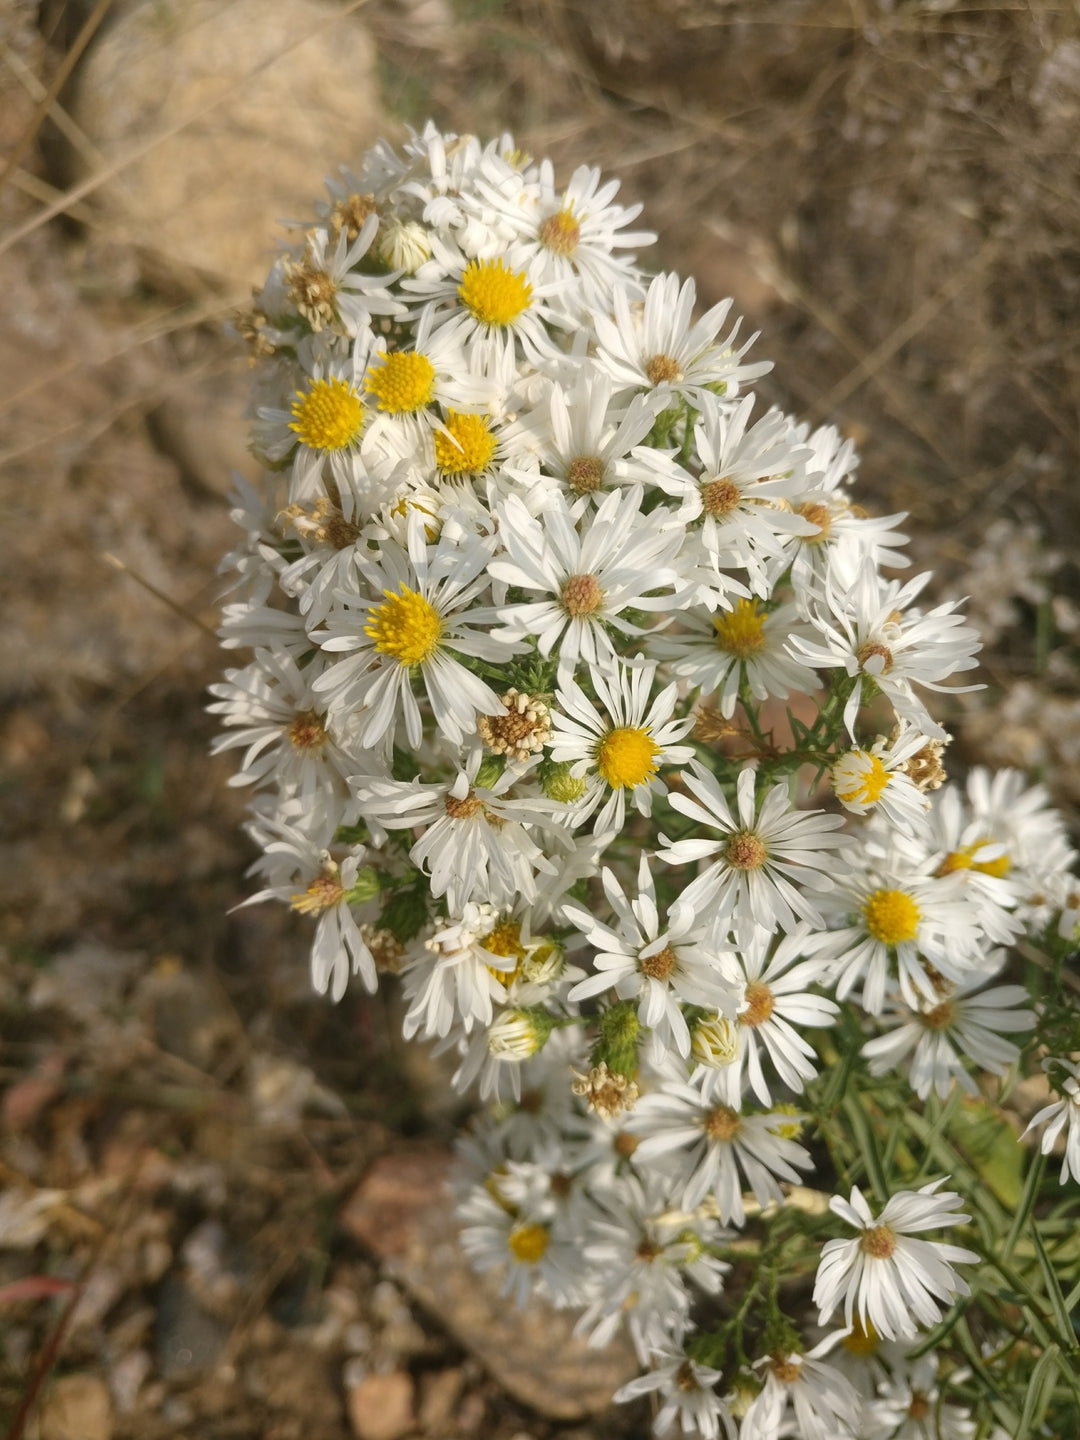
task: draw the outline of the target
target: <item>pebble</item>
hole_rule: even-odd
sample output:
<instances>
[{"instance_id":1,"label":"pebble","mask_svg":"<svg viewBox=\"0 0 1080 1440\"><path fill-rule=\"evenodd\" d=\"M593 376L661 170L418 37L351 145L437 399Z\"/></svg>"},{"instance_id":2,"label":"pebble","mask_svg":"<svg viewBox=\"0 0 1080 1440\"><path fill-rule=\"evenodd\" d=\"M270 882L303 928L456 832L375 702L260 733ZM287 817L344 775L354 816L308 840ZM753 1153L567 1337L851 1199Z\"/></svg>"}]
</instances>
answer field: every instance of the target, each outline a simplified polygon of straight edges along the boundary
<instances>
[{"instance_id":1,"label":"pebble","mask_svg":"<svg viewBox=\"0 0 1080 1440\"><path fill-rule=\"evenodd\" d=\"M384 1375L369 1375L350 1387L347 1396L347 1411L354 1434L361 1440L398 1440L415 1428L413 1383L409 1376L400 1371Z\"/></svg>"}]
</instances>

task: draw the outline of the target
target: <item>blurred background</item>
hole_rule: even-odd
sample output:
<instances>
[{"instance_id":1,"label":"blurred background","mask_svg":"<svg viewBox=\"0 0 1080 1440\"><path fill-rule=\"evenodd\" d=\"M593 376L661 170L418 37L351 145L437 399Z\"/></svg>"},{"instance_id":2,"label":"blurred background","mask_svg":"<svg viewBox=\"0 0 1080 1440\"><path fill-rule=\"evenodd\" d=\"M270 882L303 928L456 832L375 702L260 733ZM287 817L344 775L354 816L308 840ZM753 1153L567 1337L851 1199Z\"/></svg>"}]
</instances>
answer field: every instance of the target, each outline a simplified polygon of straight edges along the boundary
<instances>
[{"instance_id":1,"label":"blurred background","mask_svg":"<svg viewBox=\"0 0 1080 1440\"><path fill-rule=\"evenodd\" d=\"M813 422L834 421L860 445L860 502L875 513L909 510L915 567L935 569L937 598L965 595L986 642L981 693L951 703L951 767L1017 764L1042 779L1074 820L1080 800L1080 483L1080 19L1072 0L360 0L0 0L0 493L5 621L0 637L0 797L0 1434L58 1440L172 1436L387 1440L414 1436L589 1440L644 1431L646 1412L604 1403L633 1367L624 1354L584 1356L550 1319L509 1315L461 1269L437 1192L460 1111L437 1067L395 1039L394 1001L351 995L336 1009L308 992L305 925L274 907L229 912L247 894L241 793L227 788L229 757L211 762L204 690L226 663L213 637L232 470L255 474L246 450L247 357L223 327L267 270L282 220L309 215L324 175L425 120L487 137L506 131L564 175L585 161L618 176L660 239L648 263L696 276L702 306L732 294L774 367L763 396Z\"/></svg>"}]
</instances>

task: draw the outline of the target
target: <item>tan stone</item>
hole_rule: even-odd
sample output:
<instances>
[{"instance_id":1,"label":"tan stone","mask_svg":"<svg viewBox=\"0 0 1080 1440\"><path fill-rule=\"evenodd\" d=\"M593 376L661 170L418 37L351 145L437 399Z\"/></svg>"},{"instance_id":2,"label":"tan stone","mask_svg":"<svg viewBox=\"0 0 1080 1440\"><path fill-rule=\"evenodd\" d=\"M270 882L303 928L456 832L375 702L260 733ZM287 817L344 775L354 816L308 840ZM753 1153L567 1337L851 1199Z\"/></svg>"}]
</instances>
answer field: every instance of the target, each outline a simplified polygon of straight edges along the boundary
<instances>
[{"instance_id":1,"label":"tan stone","mask_svg":"<svg viewBox=\"0 0 1080 1440\"><path fill-rule=\"evenodd\" d=\"M350 1387L347 1397L347 1411L352 1429L359 1440L399 1440L415 1427L413 1407L413 1384L409 1376L400 1371L384 1375L370 1375Z\"/></svg>"},{"instance_id":2,"label":"tan stone","mask_svg":"<svg viewBox=\"0 0 1080 1440\"><path fill-rule=\"evenodd\" d=\"M102 1380L87 1374L74 1374L58 1378L48 1391L41 1415L41 1440L110 1440L113 1430L112 1409L108 1388Z\"/></svg>"},{"instance_id":3,"label":"tan stone","mask_svg":"<svg viewBox=\"0 0 1080 1440\"><path fill-rule=\"evenodd\" d=\"M621 1337L604 1350L592 1349L573 1335L574 1316L533 1300L524 1310L500 1295L500 1275L474 1273L462 1251L447 1183L452 1157L446 1151L432 1148L383 1157L373 1166L340 1217L345 1227L383 1260L385 1268L430 1315L480 1360L501 1387L522 1403L557 1421L577 1421L607 1408L615 1391L638 1372L629 1344Z\"/></svg>"},{"instance_id":4,"label":"tan stone","mask_svg":"<svg viewBox=\"0 0 1080 1440\"><path fill-rule=\"evenodd\" d=\"M76 120L108 162L118 161L160 133L162 141L107 180L96 193L114 232L182 276L189 270L211 275L234 289L265 277L281 219L310 217L326 176L344 162L356 162L376 136L377 105L373 47L358 15L312 0L145 0L125 13L100 37L83 65L75 107Z\"/></svg>"}]
</instances>

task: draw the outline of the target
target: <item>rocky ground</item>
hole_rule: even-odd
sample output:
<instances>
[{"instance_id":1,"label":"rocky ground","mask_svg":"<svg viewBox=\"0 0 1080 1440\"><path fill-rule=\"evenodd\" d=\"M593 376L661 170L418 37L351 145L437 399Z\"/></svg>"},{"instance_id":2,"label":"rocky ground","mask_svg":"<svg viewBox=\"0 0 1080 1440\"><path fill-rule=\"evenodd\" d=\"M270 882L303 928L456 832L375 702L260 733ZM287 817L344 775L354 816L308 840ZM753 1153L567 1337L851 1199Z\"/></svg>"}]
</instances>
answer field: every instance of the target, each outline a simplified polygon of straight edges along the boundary
<instances>
[{"instance_id":1,"label":"rocky ground","mask_svg":"<svg viewBox=\"0 0 1080 1440\"><path fill-rule=\"evenodd\" d=\"M324 174L408 120L488 133L511 125L529 150L618 172L661 236L656 263L697 273L705 302L733 292L777 364L773 399L814 418L835 418L860 440L867 505L912 511L918 561L941 571L941 593L966 593L988 640L984 691L956 714L962 760L1022 764L1041 774L1064 806L1080 804L1080 701L1076 698L1079 370L1076 131L1080 116L1080 27L1069 7L785 2L763 9L753 0L517 0L368 0L0 0L0 461L6 622L0 635L0 741L4 810L0 860L0 1428L45 1440L173 1436L388 1440L406 1436L597 1440L644 1429L645 1413L606 1405L628 1359L581 1353L551 1318L509 1313L461 1267L440 1195L448 1142L462 1116L437 1069L401 1043L393 1001L351 994L337 1009L309 994L300 921L265 908L238 910L249 854L226 760L211 762L203 693L223 663L214 638L217 559L230 544L229 471L245 469L245 361L221 327L269 259L277 220L306 209Z\"/></svg>"}]
</instances>

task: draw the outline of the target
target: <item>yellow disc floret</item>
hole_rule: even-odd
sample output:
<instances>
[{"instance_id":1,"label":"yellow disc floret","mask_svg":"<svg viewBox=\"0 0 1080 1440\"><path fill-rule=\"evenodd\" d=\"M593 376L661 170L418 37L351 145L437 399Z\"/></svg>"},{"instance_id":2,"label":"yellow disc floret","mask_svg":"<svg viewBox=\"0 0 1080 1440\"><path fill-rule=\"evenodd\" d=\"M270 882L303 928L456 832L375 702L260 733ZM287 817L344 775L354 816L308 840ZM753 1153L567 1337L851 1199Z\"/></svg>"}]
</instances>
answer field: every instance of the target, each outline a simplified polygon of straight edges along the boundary
<instances>
[{"instance_id":1,"label":"yellow disc floret","mask_svg":"<svg viewBox=\"0 0 1080 1440\"><path fill-rule=\"evenodd\" d=\"M974 857L988 842L979 841L946 854L936 873L941 876L968 869L997 878L1003 878L1009 874L1011 863L1007 854L986 861L976 861Z\"/></svg>"},{"instance_id":2,"label":"yellow disc floret","mask_svg":"<svg viewBox=\"0 0 1080 1440\"><path fill-rule=\"evenodd\" d=\"M655 745L648 730L634 727L619 727L609 732L600 743L597 753L597 764L600 775L612 789L635 787L650 780L657 772L656 758L660 753L660 747Z\"/></svg>"},{"instance_id":3,"label":"yellow disc floret","mask_svg":"<svg viewBox=\"0 0 1080 1440\"><path fill-rule=\"evenodd\" d=\"M307 392L298 392L291 408L293 419L289 426L302 442L314 450L335 451L346 449L358 439L364 427L364 406L361 398L345 381L338 378L312 380Z\"/></svg>"},{"instance_id":4,"label":"yellow disc floret","mask_svg":"<svg viewBox=\"0 0 1080 1440\"><path fill-rule=\"evenodd\" d=\"M417 411L429 404L432 398L435 372L430 360L422 353L402 351L393 353L379 352L383 363L370 369L365 379L365 390L376 397L380 411L398 414Z\"/></svg>"},{"instance_id":5,"label":"yellow disc floret","mask_svg":"<svg viewBox=\"0 0 1080 1440\"><path fill-rule=\"evenodd\" d=\"M402 585L398 594L384 589L385 600L372 608L365 632L374 642L378 652L391 656L404 666L420 664L429 659L438 647L442 632L442 620L435 608L421 595Z\"/></svg>"},{"instance_id":6,"label":"yellow disc floret","mask_svg":"<svg viewBox=\"0 0 1080 1440\"><path fill-rule=\"evenodd\" d=\"M889 773L879 757L863 750L847 752L833 767L833 788L838 798L845 804L873 804L879 801L889 782Z\"/></svg>"},{"instance_id":7,"label":"yellow disc floret","mask_svg":"<svg viewBox=\"0 0 1080 1440\"><path fill-rule=\"evenodd\" d=\"M451 410L445 423L445 428L435 432L434 443L437 468L444 474L452 475L481 473L490 464L496 448L496 439L490 428L487 417L469 414L460 414Z\"/></svg>"},{"instance_id":8,"label":"yellow disc floret","mask_svg":"<svg viewBox=\"0 0 1080 1440\"><path fill-rule=\"evenodd\" d=\"M507 1241L508 1247L514 1259L520 1263L535 1265L542 1259L548 1247L549 1237L547 1227L533 1223L517 1227L510 1232Z\"/></svg>"},{"instance_id":9,"label":"yellow disc floret","mask_svg":"<svg viewBox=\"0 0 1080 1440\"><path fill-rule=\"evenodd\" d=\"M862 908L866 926L871 936L886 945L891 946L915 940L921 916L920 908L914 899L904 891L879 889L870 896Z\"/></svg>"},{"instance_id":10,"label":"yellow disc floret","mask_svg":"<svg viewBox=\"0 0 1080 1440\"><path fill-rule=\"evenodd\" d=\"M464 305L480 323L492 327L508 326L529 307L532 297L532 288L523 272L516 272L499 260L473 260L465 267L458 293Z\"/></svg>"},{"instance_id":11,"label":"yellow disc floret","mask_svg":"<svg viewBox=\"0 0 1080 1440\"><path fill-rule=\"evenodd\" d=\"M716 617L713 621L718 648L739 659L746 659L762 650L767 643L764 628L767 613L759 609L757 601L740 599L732 611Z\"/></svg>"},{"instance_id":12,"label":"yellow disc floret","mask_svg":"<svg viewBox=\"0 0 1080 1440\"><path fill-rule=\"evenodd\" d=\"M580 243L581 229L571 207L566 206L545 219L539 227L538 237L542 246L553 253L566 257L573 255Z\"/></svg>"}]
</instances>

